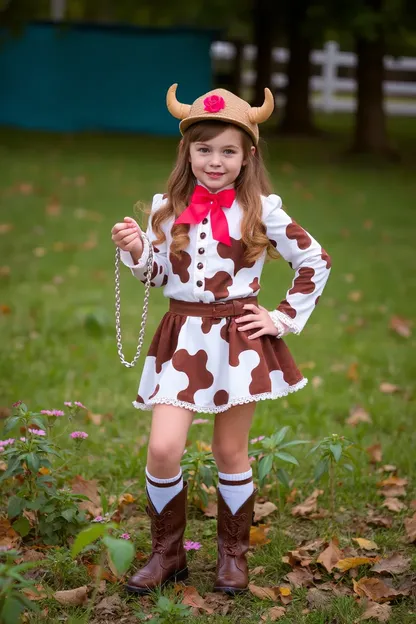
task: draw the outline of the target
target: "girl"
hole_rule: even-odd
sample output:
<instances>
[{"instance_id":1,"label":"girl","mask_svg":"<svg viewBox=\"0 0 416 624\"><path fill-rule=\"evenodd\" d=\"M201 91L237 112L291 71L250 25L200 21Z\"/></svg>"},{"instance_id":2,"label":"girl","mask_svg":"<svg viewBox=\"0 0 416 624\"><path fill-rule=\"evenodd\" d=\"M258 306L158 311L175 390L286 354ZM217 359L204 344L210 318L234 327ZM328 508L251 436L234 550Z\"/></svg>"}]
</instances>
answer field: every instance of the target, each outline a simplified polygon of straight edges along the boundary
<instances>
[{"instance_id":1,"label":"girl","mask_svg":"<svg viewBox=\"0 0 416 624\"><path fill-rule=\"evenodd\" d=\"M180 463L194 412L215 414L212 451L219 470L218 501L218 561L214 590L233 594L246 590L248 583L246 556L256 492L248 459L248 437L256 402L265 399L276 399L303 388L307 382L297 367L282 337L288 333L300 333L318 302L330 272L330 258L321 245L283 210L280 197L271 193L259 146L258 124L270 117L274 107L273 94L266 88L264 104L257 109L225 89L218 89L201 96L191 105L181 104L176 98L176 83L167 92L167 106L171 114L181 120L179 127L183 137L179 144L177 162L167 184L167 194L155 194L146 233L129 216L112 228L112 239L121 251L121 259L138 280L145 282L150 243L154 252L151 286L164 288L164 295L169 298L169 307L153 338L145 361L137 397L133 404L138 409L153 410L146 469L147 512L151 519L152 553L146 565L128 581L127 590L138 593L145 593L172 580L183 580L189 575L182 541L186 522L187 483L183 481ZM257 303L261 274L267 252L273 257L281 254L295 272L292 284L283 301L272 312Z\"/></svg>"}]
</instances>

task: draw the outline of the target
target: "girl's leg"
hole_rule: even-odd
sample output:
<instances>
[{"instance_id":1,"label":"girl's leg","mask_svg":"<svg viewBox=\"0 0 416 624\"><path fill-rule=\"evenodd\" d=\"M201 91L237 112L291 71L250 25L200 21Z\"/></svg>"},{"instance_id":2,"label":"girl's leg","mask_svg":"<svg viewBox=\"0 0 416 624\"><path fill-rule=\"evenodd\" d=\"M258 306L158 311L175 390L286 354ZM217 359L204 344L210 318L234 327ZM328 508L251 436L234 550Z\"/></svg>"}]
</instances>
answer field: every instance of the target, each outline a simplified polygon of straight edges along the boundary
<instances>
[{"instance_id":1,"label":"girl's leg","mask_svg":"<svg viewBox=\"0 0 416 624\"><path fill-rule=\"evenodd\" d=\"M250 426L256 406L255 402L234 407L221 414L216 415L212 447L214 456L219 470L218 501L218 521L217 525L218 543L217 573L213 591L222 591L232 595L248 590L248 569L246 556L249 546L249 539L256 493L253 483L252 474L248 459L248 443Z\"/></svg>"},{"instance_id":2,"label":"girl's leg","mask_svg":"<svg viewBox=\"0 0 416 624\"><path fill-rule=\"evenodd\" d=\"M153 411L150 436L148 446L146 472L146 483L149 496L159 514L169 501L182 490L183 482L180 463L185 447L189 428L192 422L193 413L187 409L169 405L156 404Z\"/></svg>"},{"instance_id":3,"label":"girl's leg","mask_svg":"<svg viewBox=\"0 0 416 624\"><path fill-rule=\"evenodd\" d=\"M152 541L152 553L146 565L130 578L126 586L128 591L140 594L146 593L171 581L185 580L188 575L186 555L183 545L183 537L186 525L187 509L187 484L184 485L180 466L180 461L185 447L188 430L191 423L193 414L190 410L168 405L156 405L154 408L147 456L146 479L148 502L146 510L150 518Z\"/></svg>"},{"instance_id":4,"label":"girl's leg","mask_svg":"<svg viewBox=\"0 0 416 624\"><path fill-rule=\"evenodd\" d=\"M225 501L234 514L253 492L252 470L248 460L248 444L250 428L255 409L256 402L235 406L224 412L216 415L213 436L212 449L219 473L219 489Z\"/></svg>"}]
</instances>

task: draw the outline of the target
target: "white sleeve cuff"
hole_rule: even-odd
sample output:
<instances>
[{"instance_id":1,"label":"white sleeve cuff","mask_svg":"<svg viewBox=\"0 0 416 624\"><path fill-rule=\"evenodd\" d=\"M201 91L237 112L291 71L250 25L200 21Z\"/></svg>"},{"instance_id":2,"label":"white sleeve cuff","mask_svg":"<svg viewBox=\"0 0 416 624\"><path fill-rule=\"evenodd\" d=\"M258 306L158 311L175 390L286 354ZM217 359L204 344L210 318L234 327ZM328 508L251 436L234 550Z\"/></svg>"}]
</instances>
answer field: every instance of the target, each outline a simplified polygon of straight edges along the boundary
<instances>
[{"instance_id":1,"label":"white sleeve cuff","mask_svg":"<svg viewBox=\"0 0 416 624\"><path fill-rule=\"evenodd\" d=\"M299 334L300 330L296 324L294 323L292 319L277 309L272 311L267 311L273 323L278 330L277 338L280 338L289 333Z\"/></svg>"},{"instance_id":2,"label":"white sleeve cuff","mask_svg":"<svg viewBox=\"0 0 416 624\"><path fill-rule=\"evenodd\" d=\"M120 258L123 263L128 267L132 269L141 269L146 266L149 255L149 242L147 236L143 233L142 237L144 248L141 256L138 263L135 264L131 255L130 252L120 249Z\"/></svg>"}]
</instances>

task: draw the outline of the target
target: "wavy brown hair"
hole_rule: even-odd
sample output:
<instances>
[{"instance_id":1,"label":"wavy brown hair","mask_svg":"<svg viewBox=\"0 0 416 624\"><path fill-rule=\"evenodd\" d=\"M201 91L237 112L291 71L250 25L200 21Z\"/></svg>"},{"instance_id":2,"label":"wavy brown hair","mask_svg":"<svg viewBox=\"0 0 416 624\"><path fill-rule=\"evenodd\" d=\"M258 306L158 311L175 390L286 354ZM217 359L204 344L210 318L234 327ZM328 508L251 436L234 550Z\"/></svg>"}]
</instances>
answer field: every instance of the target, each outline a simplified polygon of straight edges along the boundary
<instances>
[{"instance_id":1,"label":"wavy brown hair","mask_svg":"<svg viewBox=\"0 0 416 624\"><path fill-rule=\"evenodd\" d=\"M260 195L269 195L271 191L270 183L261 152L258 145L254 154L251 151L252 141L249 135L243 130L232 124L207 120L193 125L185 131L183 138L178 147L176 164L168 180L167 187L167 193L168 201L155 212L152 218L152 227L157 239L153 242L156 246L167 240L161 226L164 222L172 217L177 218L189 204L196 182L189 160L190 144L197 141L202 142L208 141L219 135L229 126L238 129L241 135L245 163L235 181L236 197L243 211L243 216L241 224L241 234L245 250L244 255L249 263L259 259L265 248L272 259L280 256L266 235L266 228L262 220L262 205ZM179 224L171 226L172 240L170 248L171 253L180 259L181 251L186 249L190 242L189 233L190 224ZM148 209L145 214L151 214Z\"/></svg>"}]
</instances>

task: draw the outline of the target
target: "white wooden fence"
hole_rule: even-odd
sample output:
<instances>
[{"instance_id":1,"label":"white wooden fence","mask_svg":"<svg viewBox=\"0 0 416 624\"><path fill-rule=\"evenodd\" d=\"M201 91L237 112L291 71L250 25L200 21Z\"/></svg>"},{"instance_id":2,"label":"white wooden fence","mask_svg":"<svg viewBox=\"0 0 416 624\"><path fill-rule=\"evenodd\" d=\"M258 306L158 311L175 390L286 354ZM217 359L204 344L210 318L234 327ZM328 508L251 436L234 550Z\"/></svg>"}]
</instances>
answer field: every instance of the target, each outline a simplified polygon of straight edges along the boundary
<instances>
[{"instance_id":1,"label":"white wooden fence","mask_svg":"<svg viewBox=\"0 0 416 624\"><path fill-rule=\"evenodd\" d=\"M311 54L311 63L321 67L321 74L310 78L310 87L312 94L311 101L313 108L326 112L346 112L355 111L356 105L355 93L356 89L356 79L338 76L338 68L343 67L351 68L355 67L357 60L356 53L340 51L338 43L333 41L328 41L321 50L313 50ZM401 115L416 116L416 58L384 56L384 65L387 70L414 72L413 81L397 81L385 80L383 84L385 99L384 105L387 113L393 115ZM235 48L232 43L217 41L211 45L211 55L213 60L231 60L235 54ZM272 75L272 88L278 91L286 86L287 80L286 74L277 72ZM274 62L283 63L288 62L289 50L282 48L274 48L272 53ZM255 82L255 71L251 69L244 69L242 73L242 85L247 86L253 86ZM256 48L252 45L245 45L243 51L244 61L253 61L256 54ZM276 102L281 105L284 103L284 95L277 93Z\"/></svg>"}]
</instances>

